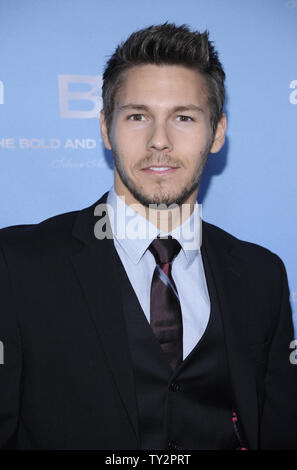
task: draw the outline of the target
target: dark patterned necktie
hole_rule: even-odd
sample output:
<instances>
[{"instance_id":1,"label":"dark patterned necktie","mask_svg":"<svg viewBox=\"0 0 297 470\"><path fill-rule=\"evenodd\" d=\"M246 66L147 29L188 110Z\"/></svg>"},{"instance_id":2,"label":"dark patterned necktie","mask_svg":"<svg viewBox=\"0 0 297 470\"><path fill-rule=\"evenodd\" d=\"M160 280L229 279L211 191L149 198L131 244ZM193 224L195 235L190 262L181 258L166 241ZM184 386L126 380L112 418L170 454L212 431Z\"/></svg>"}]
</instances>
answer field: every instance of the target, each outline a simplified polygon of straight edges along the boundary
<instances>
[{"instance_id":1,"label":"dark patterned necktie","mask_svg":"<svg viewBox=\"0 0 297 470\"><path fill-rule=\"evenodd\" d=\"M171 274L171 263L182 247L177 240L170 237L167 238L156 238L148 248L154 256L157 264L152 279L150 303L150 322L152 329L168 359L173 370L183 361L183 337L182 320L180 303L176 287Z\"/></svg>"}]
</instances>

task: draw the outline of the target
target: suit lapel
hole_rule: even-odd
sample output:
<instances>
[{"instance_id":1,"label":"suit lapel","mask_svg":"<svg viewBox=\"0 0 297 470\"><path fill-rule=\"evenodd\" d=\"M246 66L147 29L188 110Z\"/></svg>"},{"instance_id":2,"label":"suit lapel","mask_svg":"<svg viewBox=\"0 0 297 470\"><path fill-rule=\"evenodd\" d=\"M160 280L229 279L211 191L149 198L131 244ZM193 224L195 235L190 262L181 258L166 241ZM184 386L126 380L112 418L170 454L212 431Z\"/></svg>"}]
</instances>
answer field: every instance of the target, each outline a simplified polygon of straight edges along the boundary
<instances>
[{"instance_id":1,"label":"suit lapel","mask_svg":"<svg viewBox=\"0 0 297 470\"><path fill-rule=\"evenodd\" d=\"M84 242L84 247L77 253L71 256L71 260L80 283L83 289L98 336L103 347L116 385L134 431L138 439L138 422L135 390L132 366L125 323L120 298L120 291L117 281L117 276L114 276L112 259L114 247L113 240L105 238L101 240L96 239L94 235L94 227L99 218L94 218L94 209L97 204L105 204L107 192L98 202L89 208L80 212L76 220L73 232L74 236Z\"/></svg>"},{"instance_id":2,"label":"suit lapel","mask_svg":"<svg viewBox=\"0 0 297 470\"><path fill-rule=\"evenodd\" d=\"M248 328L249 302L245 286L244 277L244 262L231 255L232 247L227 247L223 245L223 240L212 237L208 225L203 222L203 245L207 253L216 286L221 310L224 329L231 380L233 390L235 405L250 448L252 449L257 448L258 432L258 420L256 387L252 364L250 358L247 332Z\"/></svg>"}]
</instances>

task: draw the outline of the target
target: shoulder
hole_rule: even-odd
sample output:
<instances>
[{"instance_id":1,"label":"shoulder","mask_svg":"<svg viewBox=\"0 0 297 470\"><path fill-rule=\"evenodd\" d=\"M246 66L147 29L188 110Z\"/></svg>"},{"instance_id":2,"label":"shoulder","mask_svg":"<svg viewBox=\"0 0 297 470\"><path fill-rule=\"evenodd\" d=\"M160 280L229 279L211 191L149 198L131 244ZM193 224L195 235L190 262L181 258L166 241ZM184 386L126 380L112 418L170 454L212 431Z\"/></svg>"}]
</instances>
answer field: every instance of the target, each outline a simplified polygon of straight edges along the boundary
<instances>
[{"instance_id":1,"label":"shoulder","mask_svg":"<svg viewBox=\"0 0 297 470\"><path fill-rule=\"evenodd\" d=\"M53 241L59 237L64 238L68 234L79 211L73 211L71 212L65 213L54 216L35 224L26 224L10 226L0 229L0 246L4 247L9 246L16 246L21 245L23 246L27 244L34 246L35 243L39 243L41 238L52 238Z\"/></svg>"},{"instance_id":2,"label":"shoulder","mask_svg":"<svg viewBox=\"0 0 297 470\"><path fill-rule=\"evenodd\" d=\"M219 227L203 221L202 226L202 236L207 238L212 245L216 247L217 250L229 253L232 257L237 259L240 264L247 269L253 270L257 269L257 274L265 273L267 275L268 272L272 270L271 274L275 274L285 270L283 262L280 257L269 249L261 245L255 243L240 239Z\"/></svg>"},{"instance_id":3,"label":"shoulder","mask_svg":"<svg viewBox=\"0 0 297 470\"><path fill-rule=\"evenodd\" d=\"M52 253L55 257L62 255L66 255L76 250L76 248L81 246L81 239L90 235L94 222L94 209L98 204L106 201L107 192L101 198L89 206L82 209L72 211L56 215L46 219L37 224L17 225L7 227L0 229L0 250L11 255L16 262L19 255L24 261L24 257L33 259L40 255L51 256Z\"/></svg>"},{"instance_id":4,"label":"shoulder","mask_svg":"<svg viewBox=\"0 0 297 470\"><path fill-rule=\"evenodd\" d=\"M32 264L38 259L42 257L51 258L60 258L72 253L76 248L81 245L72 235L74 225L79 215L89 212L89 208L77 210L56 215L35 224L19 225L10 226L0 229L0 251L4 257L10 263L14 266L23 266L28 263Z\"/></svg>"},{"instance_id":5,"label":"shoulder","mask_svg":"<svg viewBox=\"0 0 297 470\"><path fill-rule=\"evenodd\" d=\"M242 240L214 225L207 223L203 223L203 239L210 248L212 256L212 260L217 271L222 273L223 283L227 283L231 280L231 292L233 287L233 282L238 280L241 287L242 297L246 299L254 325L259 325L253 330L257 336L256 330L262 331L260 324L273 325L277 325L279 318L279 314L281 307L285 311L286 321L291 322L292 316L290 309L288 280L285 265L279 256L267 248L255 243Z\"/></svg>"}]
</instances>

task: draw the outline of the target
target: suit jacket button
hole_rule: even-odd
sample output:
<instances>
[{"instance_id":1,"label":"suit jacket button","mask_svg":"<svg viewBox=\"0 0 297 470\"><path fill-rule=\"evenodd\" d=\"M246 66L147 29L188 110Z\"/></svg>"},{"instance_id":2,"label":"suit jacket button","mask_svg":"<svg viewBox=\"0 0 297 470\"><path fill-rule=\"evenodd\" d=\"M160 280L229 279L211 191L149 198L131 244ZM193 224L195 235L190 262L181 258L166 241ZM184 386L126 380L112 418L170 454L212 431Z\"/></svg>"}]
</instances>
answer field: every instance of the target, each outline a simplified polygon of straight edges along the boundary
<instances>
[{"instance_id":1,"label":"suit jacket button","mask_svg":"<svg viewBox=\"0 0 297 470\"><path fill-rule=\"evenodd\" d=\"M178 449L177 442L172 440L171 439L168 443L168 449L175 450L177 450Z\"/></svg>"},{"instance_id":2,"label":"suit jacket button","mask_svg":"<svg viewBox=\"0 0 297 470\"><path fill-rule=\"evenodd\" d=\"M181 391L181 387L178 383L174 382L170 385L170 390L174 392L178 392Z\"/></svg>"}]
</instances>

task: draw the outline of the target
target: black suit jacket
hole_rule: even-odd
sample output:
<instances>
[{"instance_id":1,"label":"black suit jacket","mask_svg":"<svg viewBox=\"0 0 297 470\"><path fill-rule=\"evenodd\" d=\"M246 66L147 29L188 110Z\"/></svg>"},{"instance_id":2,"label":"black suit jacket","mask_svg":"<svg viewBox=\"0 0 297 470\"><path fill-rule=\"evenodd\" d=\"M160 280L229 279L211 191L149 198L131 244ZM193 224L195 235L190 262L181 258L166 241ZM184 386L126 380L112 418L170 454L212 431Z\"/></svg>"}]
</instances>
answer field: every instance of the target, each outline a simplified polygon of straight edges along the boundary
<instances>
[{"instance_id":1,"label":"black suit jacket","mask_svg":"<svg viewBox=\"0 0 297 470\"><path fill-rule=\"evenodd\" d=\"M4 364L0 364L0 448L39 449L137 449L139 445L138 419L132 366L117 277L112 267L111 259L115 250L112 239L98 240L94 235L94 226L98 219L94 214L95 205L106 202L107 192L98 202L83 210L59 215L35 225L10 227L0 231L0 338L4 347ZM215 226L203 222L203 241L214 275L220 302L232 383L237 409L250 448L297 449L297 384L296 367L289 363L289 343L294 339L286 273L282 262L275 254L257 245L241 241Z\"/></svg>"}]
</instances>

